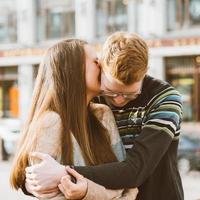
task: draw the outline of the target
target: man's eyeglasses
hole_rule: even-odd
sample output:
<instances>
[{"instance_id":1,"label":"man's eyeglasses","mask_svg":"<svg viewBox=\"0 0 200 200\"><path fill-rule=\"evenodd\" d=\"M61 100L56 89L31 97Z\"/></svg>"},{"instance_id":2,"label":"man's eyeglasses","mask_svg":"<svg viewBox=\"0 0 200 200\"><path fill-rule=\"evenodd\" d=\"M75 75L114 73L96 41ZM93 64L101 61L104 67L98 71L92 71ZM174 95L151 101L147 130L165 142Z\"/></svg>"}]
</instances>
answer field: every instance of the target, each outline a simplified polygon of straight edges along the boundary
<instances>
[{"instance_id":1,"label":"man's eyeglasses","mask_svg":"<svg viewBox=\"0 0 200 200\"><path fill-rule=\"evenodd\" d=\"M100 95L103 96L105 96L111 98L115 98L119 96L121 96L125 99L130 100L136 99L141 93L141 89L139 92L135 93L136 92L132 93L128 93L114 92L102 90L101 91Z\"/></svg>"}]
</instances>

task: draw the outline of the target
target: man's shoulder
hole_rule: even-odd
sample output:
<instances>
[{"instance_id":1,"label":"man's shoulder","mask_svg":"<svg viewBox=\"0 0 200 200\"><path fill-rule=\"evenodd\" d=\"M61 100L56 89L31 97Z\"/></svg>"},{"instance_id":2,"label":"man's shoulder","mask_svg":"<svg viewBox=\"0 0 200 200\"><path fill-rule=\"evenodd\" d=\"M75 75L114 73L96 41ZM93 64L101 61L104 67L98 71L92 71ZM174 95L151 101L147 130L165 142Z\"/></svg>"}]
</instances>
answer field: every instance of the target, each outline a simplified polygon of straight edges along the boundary
<instances>
[{"instance_id":1,"label":"man's shoulder","mask_svg":"<svg viewBox=\"0 0 200 200\"><path fill-rule=\"evenodd\" d=\"M180 95L180 93L169 83L163 80L157 79L150 76L147 76L145 81L144 82L144 88L145 92L147 92L151 95L151 99L153 97L165 96L169 95L174 94Z\"/></svg>"},{"instance_id":2,"label":"man's shoulder","mask_svg":"<svg viewBox=\"0 0 200 200\"><path fill-rule=\"evenodd\" d=\"M173 90L175 90L170 84L165 81L158 79L148 75L146 75L143 81L143 84L141 93L138 97L138 98L129 102L125 107L125 109L129 109L134 107L135 108L141 107L145 108L152 100L153 99L161 94L166 92L168 89Z\"/></svg>"},{"instance_id":3,"label":"man's shoulder","mask_svg":"<svg viewBox=\"0 0 200 200\"><path fill-rule=\"evenodd\" d=\"M163 80L156 78L153 77L149 75L145 75L147 76L144 79L143 88L144 92L148 92L147 91L151 94L154 95L170 87L172 87L169 83Z\"/></svg>"},{"instance_id":4,"label":"man's shoulder","mask_svg":"<svg viewBox=\"0 0 200 200\"><path fill-rule=\"evenodd\" d=\"M141 99L146 99L146 105L150 103L148 102L152 102L152 100L158 99L158 98L173 94L175 94L180 95L176 89L169 83L163 80L158 79L151 76L147 75L144 80L143 88L142 90Z\"/></svg>"}]
</instances>

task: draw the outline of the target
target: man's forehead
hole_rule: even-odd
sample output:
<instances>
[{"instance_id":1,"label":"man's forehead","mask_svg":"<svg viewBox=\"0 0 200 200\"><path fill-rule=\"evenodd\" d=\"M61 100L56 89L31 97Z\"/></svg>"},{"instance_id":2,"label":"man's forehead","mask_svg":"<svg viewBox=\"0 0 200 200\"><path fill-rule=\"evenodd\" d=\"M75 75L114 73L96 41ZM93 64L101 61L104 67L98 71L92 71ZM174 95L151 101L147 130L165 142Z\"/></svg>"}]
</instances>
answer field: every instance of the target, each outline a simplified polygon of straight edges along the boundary
<instances>
[{"instance_id":1,"label":"man's forehead","mask_svg":"<svg viewBox=\"0 0 200 200\"><path fill-rule=\"evenodd\" d=\"M111 72L102 70L102 79L111 84L112 85L116 85L120 87L125 87L125 85L120 81L114 77L112 76Z\"/></svg>"},{"instance_id":2,"label":"man's forehead","mask_svg":"<svg viewBox=\"0 0 200 200\"><path fill-rule=\"evenodd\" d=\"M102 80L102 86L111 91L118 92L137 92L139 87L141 87L141 82L143 81L139 81L134 83L130 85L125 85L121 82L115 78L109 73L102 72L102 77L101 82Z\"/></svg>"}]
</instances>

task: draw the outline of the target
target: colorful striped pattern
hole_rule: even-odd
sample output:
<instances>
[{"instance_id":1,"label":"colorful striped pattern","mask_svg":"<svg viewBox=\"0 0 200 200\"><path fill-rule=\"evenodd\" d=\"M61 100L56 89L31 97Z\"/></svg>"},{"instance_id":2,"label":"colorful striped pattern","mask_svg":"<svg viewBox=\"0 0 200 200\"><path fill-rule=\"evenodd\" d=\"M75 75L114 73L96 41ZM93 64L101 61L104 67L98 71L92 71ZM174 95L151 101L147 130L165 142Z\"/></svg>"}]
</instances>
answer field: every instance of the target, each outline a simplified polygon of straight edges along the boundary
<instances>
[{"instance_id":1,"label":"colorful striped pattern","mask_svg":"<svg viewBox=\"0 0 200 200\"><path fill-rule=\"evenodd\" d=\"M149 127L155 129L162 129L170 136L174 139L178 139L180 132L180 124L182 117L182 103L180 94L172 87L169 87L161 92L152 99L146 108L146 114L144 120L144 126L142 127Z\"/></svg>"},{"instance_id":2,"label":"colorful striped pattern","mask_svg":"<svg viewBox=\"0 0 200 200\"><path fill-rule=\"evenodd\" d=\"M172 87L167 83L153 78L148 75L145 79L143 86L142 93L138 98L138 102L130 104L121 109L117 108L111 108L114 114L121 138L127 149L131 148L134 140L141 132L143 128L149 128L159 130L161 129L167 134L175 140L179 137L180 131L180 125L182 118L182 106L181 95ZM103 97L97 99L99 103L106 103Z\"/></svg>"}]
</instances>

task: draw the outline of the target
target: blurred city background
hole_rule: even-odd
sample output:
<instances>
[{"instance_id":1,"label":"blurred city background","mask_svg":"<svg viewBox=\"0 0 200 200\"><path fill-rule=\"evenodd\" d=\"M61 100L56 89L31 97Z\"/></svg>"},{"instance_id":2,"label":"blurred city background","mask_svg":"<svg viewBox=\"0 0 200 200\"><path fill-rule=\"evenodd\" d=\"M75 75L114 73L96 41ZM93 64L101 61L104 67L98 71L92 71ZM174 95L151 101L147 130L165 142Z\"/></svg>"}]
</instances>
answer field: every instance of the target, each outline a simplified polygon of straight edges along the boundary
<instances>
[{"instance_id":1,"label":"blurred city background","mask_svg":"<svg viewBox=\"0 0 200 200\"><path fill-rule=\"evenodd\" d=\"M146 40L150 48L149 73L155 77L169 82L182 94L184 114L182 128L182 135L178 154L179 160L179 166L183 180L186 200L195 200L200 199L200 89L200 0L73 0L0 0L0 199L19 200L32 199L19 193L14 192L9 188L8 179L13 155L20 132L26 117L30 102L34 84L40 62L46 49L56 42L64 38L75 37L82 38L93 44L96 50L100 51L103 43L108 35L116 31L126 31L138 33Z\"/></svg>"}]
</instances>

